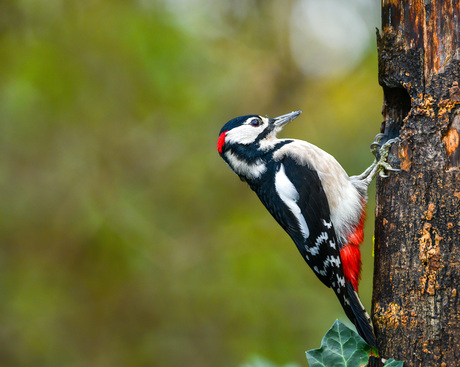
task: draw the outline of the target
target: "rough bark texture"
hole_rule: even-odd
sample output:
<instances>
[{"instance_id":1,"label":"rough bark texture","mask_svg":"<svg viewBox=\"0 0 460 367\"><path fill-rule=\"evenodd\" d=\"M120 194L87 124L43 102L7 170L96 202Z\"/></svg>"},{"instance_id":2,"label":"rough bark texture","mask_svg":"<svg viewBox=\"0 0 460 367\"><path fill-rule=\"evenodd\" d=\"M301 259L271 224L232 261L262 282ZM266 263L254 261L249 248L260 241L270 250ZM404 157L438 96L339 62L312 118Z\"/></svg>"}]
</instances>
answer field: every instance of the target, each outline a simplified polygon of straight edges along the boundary
<instances>
[{"instance_id":1,"label":"rough bark texture","mask_svg":"<svg viewBox=\"0 0 460 367\"><path fill-rule=\"evenodd\" d=\"M393 146L390 162L402 171L377 181L377 195L375 245L375 267L372 311L378 347L383 358L393 358L404 361L406 366L460 366L460 148L459 143L460 121L460 6L457 0L418 0L412 1L382 0L382 29L378 37L379 61L379 81L384 91L384 120L391 134L400 136L400 141Z\"/></svg>"}]
</instances>

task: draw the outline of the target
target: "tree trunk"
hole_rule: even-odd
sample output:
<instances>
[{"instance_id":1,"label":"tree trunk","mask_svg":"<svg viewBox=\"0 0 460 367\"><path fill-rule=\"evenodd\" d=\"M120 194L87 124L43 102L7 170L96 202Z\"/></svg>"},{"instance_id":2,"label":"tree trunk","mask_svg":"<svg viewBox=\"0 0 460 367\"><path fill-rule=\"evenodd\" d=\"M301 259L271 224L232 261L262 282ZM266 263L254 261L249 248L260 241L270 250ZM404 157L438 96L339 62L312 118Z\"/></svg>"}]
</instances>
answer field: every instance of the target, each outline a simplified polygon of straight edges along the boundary
<instances>
[{"instance_id":1,"label":"tree trunk","mask_svg":"<svg viewBox=\"0 0 460 367\"><path fill-rule=\"evenodd\" d=\"M459 145L460 119L460 8L458 0L382 0L382 32L378 35L379 65L379 81L384 91L384 125L392 136L399 136L400 140L392 148L389 162L402 170L377 181L377 197L375 231L375 263L372 311L377 342L381 357L405 361L405 366L460 366L460 149Z\"/></svg>"}]
</instances>

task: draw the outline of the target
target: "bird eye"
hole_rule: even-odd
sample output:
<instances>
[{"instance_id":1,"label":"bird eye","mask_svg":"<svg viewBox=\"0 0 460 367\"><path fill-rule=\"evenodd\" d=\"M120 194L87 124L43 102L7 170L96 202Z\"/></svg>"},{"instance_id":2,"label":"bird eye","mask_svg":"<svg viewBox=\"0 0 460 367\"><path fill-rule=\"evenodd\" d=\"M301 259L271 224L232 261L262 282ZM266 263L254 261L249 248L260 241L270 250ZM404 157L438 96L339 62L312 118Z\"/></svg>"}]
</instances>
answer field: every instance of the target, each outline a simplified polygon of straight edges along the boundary
<instances>
[{"instance_id":1,"label":"bird eye","mask_svg":"<svg viewBox=\"0 0 460 367\"><path fill-rule=\"evenodd\" d=\"M260 120L258 119L252 119L250 122L251 125L255 127L261 126L260 125Z\"/></svg>"}]
</instances>

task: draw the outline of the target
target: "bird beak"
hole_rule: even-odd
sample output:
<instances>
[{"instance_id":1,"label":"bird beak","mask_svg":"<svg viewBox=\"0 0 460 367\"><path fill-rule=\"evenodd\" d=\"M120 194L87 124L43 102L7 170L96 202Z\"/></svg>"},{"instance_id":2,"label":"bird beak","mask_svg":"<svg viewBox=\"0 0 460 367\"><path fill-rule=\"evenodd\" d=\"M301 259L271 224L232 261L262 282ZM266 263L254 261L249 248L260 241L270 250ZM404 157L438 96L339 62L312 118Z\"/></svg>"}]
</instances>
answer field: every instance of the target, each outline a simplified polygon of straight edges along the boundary
<instances>
[{"instance_id":1,"label":"bird beak","mask_svg":"<svg viewBox=\"0 0 460 367\"><path fill-rule=\"evenodd\" d=\"M275 118L271 120L275 127L281 127L285 125L296 118L297 117L303 112L301 111L295 111L290 113L289 113Z\"/></svg>"}]
</instances>

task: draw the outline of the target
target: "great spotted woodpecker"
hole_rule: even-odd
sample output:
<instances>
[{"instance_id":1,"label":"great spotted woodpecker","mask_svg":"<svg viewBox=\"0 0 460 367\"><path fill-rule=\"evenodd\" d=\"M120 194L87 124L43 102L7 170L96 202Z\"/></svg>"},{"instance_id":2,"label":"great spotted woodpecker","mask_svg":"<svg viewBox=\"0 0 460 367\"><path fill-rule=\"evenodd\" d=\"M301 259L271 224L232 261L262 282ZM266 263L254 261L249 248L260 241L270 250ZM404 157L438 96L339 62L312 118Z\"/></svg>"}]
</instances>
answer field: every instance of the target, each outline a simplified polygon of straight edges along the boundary
<instances>
[{"instance_id":1,"label":"great spotted woodpecker","mask_svg":"<svg viewBox=\"0 0 460 367\"><path fill-rule=\"evenodd\" d=\"M353 322L358 332L369 345L376 346L372 323L357 294L361 268L361 258L359 246L363 240L363 229L368 186L378 172L383 176L384 169L393 170L389 164L385 162L389 147L393 141L389 141L380 148L380 159L375 161L362 175L349 177L334 157L314 145L304 141L293 139L279 139L275 136L285 125L297 117L302 111L297 111L272 119L256 115L248 115L235 118L225 124L219 134L217 148L220 155L232 170L255 191L261 201L271 214L292 239L303 257L321 281L328 287L332 287L349 319Z\"/></svg>"}]
</instances>

